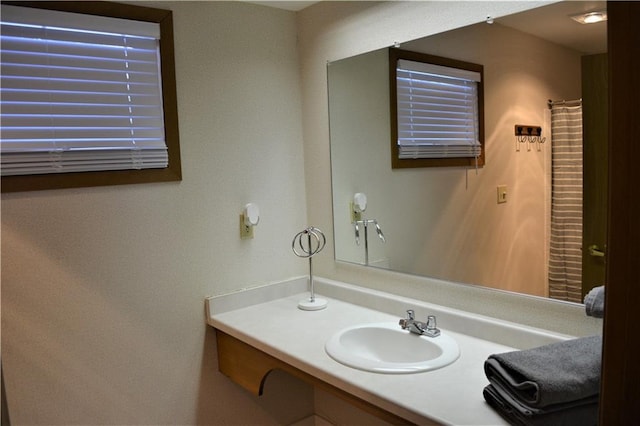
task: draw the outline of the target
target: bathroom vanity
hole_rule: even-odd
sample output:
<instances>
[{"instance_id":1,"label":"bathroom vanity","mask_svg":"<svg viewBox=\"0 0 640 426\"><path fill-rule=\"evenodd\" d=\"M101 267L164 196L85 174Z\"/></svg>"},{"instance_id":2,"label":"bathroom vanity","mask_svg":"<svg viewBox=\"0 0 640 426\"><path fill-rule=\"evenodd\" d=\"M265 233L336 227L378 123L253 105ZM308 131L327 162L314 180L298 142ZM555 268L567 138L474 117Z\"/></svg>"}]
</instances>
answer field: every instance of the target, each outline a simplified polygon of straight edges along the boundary
<instances>
[{"instance_id":1,"label":"bathroom vanity","mask_svg":"<svg viewBox=\"0 0 640 426\"><path fill-rule=\"evenodd\" d=\"M307 311L296 308L306 291L306 277L206 299L207 323L216 329L219 368L221 372L252 393L260 395L269 372L279 369L319 387L392 424L507 424L483 399L482 390L488 383L483 370L484 362L490 354L538 346L572 337L477 315L382 292L320 278L316 279L316 291L328 299L328 306L323 310ZM325 344L339 331L360 324L383 323L398 323L408 309L415 311L416 318L426 319L428 315L436 315L441 332L454 339L459 348L459 357L449 365L430 371L415 373L377 373L350 367L338 362L326 353Z\"/></svg>"}]
</instances>

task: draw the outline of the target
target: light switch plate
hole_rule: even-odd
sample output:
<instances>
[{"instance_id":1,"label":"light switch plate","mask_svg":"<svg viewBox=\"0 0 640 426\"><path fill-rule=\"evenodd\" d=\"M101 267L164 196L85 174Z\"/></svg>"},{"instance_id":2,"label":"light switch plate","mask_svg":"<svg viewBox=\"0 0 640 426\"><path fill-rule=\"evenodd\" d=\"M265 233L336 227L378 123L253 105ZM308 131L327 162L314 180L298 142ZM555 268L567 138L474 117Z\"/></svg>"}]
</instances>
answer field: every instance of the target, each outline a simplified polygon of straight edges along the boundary
<instances>
[{"instance_id":1,"label":"light switch plate","mask_svg":"<svg viewBox=\"0 0 640 426\"><path fill-rule=\"evenodd\" d=\"M508 202L507 201L507 186L505 185L501 185L497 186L497 203L499 204Z\"/></svg>"}]
</instances>

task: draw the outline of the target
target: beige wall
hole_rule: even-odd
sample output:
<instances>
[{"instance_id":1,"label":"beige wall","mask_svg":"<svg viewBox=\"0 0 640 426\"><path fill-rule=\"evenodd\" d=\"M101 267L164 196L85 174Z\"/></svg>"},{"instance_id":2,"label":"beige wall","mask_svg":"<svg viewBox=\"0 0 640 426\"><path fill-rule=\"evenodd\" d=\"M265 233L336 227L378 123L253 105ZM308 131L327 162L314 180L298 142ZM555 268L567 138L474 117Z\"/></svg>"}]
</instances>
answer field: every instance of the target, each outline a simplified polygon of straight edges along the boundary
<instances>
[{"instance_id":1,"label":"beige wall","mask_svg":"<svg viewBox=\"0 0 640 426\"><path fill-rule=\"evenodd\" d=\"M200 2L160 2L156 6L174 11L178 105L184 179L181 183L155 184L11 194L2 196L2 359L10 411L14 424L281 424L311 411L312 395L307 388L280 393L292 405L278 408L279 401L252 398L217 372L213 334L205 324L204 297L303 275L307 266L290 252L291 237L306 225L301 114L294 12L240 3ZM239 215L246 202L257 202L262 214L253 240L239 240Z\"/></svg>"},{"instance_id":2,"label":"beige wall","mask_svg":"<svg viewBox=\"0 0 640 426\"><path fill-rule=\"evenodd\" d=\"M530 2L471 4L417 2L380 5L322 3L296 18L292 13L242 3L176 2L151 3L174 11L177 81L184 180L179 183L21 193L2 196L2 360L11 415L15 424L286 424L312 411L313 395L309 389L285 377L270 377L265 397L254 399L216 371L214 335L204 320L204 297L303 275L307 266L290 253L290 238L309 222L331 232L331 200L325 62L484 19L489 8L497 17L501 11L530 7ZM329 246L319 261L318 273L391 290L423 292L425 281L397 275L375 274L334 264ZM239 240L237 215L249 200L260 205L262 216L252 241ZM456 287L431 287L430 297L456 305ZM534 323L540 306L533 302L517 306L518 314ZM544 314L546 323L565 323L564 310L552 305ZM492 300L491 309L509 311L509 300Z\"/></svg>"},{"instance_id":3,"label":"beige wall","mask_svg":"<svg viewBox=\"0 0 640 426\"><path fill-rule=\"evenodd\" d=\"M348 210L349 202L356 191L368 194L369 204L365 216L379 221L386 235L386 244L379 242L374 231L370 232L369 259L372 265L379 261L393 269L433 277L547 297L547 234L549 211L550 143L539 145L519 144L514 136L514 124L539 125L550 136L545 121L548 99L576 99L581 97L580 53L498 24L482 23L402 44L402 48L484 65L484 101L486 149L486 165L477 171L472 168L429 168L392 171L389 144L390 125L389 114L388 54L386 49L331 63L329 67L333 201L336 233L336 256L340 259L363 263L364 247L356 245ZM507 204L497 204L497 185L507 185Z\"/></svg>"}]
</instances>

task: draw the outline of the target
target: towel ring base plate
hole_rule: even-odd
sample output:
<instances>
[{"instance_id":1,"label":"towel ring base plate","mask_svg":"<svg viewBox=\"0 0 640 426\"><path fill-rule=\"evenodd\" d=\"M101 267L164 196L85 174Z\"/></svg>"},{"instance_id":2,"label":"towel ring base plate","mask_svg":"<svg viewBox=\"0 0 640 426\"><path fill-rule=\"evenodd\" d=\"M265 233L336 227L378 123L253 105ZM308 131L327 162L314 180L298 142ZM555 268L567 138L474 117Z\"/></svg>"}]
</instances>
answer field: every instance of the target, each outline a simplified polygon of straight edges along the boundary
<instances>
[{"instance_id":1,"label":"towel ring base plate","mask_svg":"<svg viewBox=\"0 0 640 426\"><path fill-rule=\"evenodd\" d=\"M313 301L309 298L302 300L298 303L298 308L302 310L310 311L319 310L326 308L327 304L328 303L326 299L315 297Z\"/></svg>"}]
</instances>

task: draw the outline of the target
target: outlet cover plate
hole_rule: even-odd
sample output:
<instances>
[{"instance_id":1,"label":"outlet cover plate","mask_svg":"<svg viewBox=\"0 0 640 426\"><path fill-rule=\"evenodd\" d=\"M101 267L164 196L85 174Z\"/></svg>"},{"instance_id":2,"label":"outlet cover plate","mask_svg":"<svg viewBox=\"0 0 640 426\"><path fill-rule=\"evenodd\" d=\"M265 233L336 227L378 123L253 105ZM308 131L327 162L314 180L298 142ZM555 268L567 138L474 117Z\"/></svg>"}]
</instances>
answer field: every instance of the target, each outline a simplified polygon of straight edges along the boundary
<instances>
[{"instance_id":1,"label":"outlet cover plate","mask_svg":"<svg viewBox=\"0 0 640 426\"><path fill-rule=\"evenodd\" d=\"M254 239L253 228L252 226L247 226L244 221L244 214L240 214L239 224L240 226L240 238L243 239Z\"/></svg>"}]
</instances>

